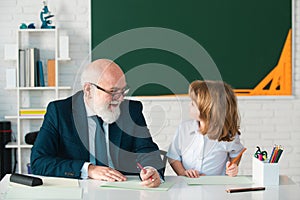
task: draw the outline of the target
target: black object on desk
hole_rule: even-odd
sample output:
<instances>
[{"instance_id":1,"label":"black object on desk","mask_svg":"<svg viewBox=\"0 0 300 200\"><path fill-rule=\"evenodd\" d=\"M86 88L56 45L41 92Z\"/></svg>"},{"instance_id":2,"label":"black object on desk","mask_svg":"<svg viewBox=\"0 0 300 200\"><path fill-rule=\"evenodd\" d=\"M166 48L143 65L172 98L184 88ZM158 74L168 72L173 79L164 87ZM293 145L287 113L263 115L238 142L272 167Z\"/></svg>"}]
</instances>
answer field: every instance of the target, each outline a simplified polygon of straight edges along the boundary
<instances>
[{"instance_id":1,"label":"black object on desk","mask_svg":"<svg viewBox=\"0 0 300 200\"><path fill-rule=\"evenodd\" d=\"M265 187L253 187L249 188L242 188L228 189L226 191L227 193L231 193L244 192L258 191L265 190Z\"/></svg>"},{"instance_id":2,"label":"black object on desk","mask_svg":"<svg viewBox=\"0 0 300 200\"><path fill-rule=\"evenodd\" d=\"M43 183L42 179L41 179L37 177L30 176L16 173L15 173L10 176L10 181L13 182L29 186L38 186L43 184Z\"/></svg>"}]
</instances>

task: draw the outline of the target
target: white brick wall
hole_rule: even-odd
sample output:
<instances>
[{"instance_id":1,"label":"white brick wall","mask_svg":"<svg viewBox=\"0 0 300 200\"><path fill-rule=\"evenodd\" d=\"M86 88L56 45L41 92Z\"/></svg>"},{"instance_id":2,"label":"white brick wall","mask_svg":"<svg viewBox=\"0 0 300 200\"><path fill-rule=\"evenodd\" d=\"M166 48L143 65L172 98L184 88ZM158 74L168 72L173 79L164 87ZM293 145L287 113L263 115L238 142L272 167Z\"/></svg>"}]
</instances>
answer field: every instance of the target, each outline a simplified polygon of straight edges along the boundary
<instances>
[{"instance_id":1,"label":"white brick wall","mask_svg":"<svg viewBox=\"0 0 300 200\"><path fill-rule=\"evenodd\" d=\"M240 174L251 174L251 159L257 145L260 145L262 148L270 151L274 144L279 144L283 145L285 149L280 164L280 173L288 175L295 181L300 183L300 111L300 45L300 18L299 14L300 4L300 0L294 0L295 5L294 40L294 64L294 88L295 94L294 98L288 99L283 99L239 98L239 106L241 118L242 142L248 149L243 157L240 167ZM55 15L54 20L57 27L64 30L65 34L69 35L70 45L70 56L73 60L65 64L61 72L62 79L61 82L64 85L69 85L73 86L73 81L82 62L88 56L90 37L90 5L89 1L83 0L52 0L48 2L49 10ZM5 86L5 68L15 67L14 61L4 61L4 45L15 43L16 35L15 37L16 30L22 22L28 23L33 22L40 26L39 13L42 8L42 1L30 0L1 0L0 3L0 74L0 120L4 120L4 115L12 115L12 108L15 106L10 104L15 100L15 92L4 90ZM144 112L151 131L155 140L161 149L167 150L176 129L181 120L188 119L188 106L189 100L185 98L180 101L164 99L146 99L141 99L144 105ZM174 174L168 166L167 174ZM14 126L16 122L12 121Z\"/></svg>"}]
</instances>

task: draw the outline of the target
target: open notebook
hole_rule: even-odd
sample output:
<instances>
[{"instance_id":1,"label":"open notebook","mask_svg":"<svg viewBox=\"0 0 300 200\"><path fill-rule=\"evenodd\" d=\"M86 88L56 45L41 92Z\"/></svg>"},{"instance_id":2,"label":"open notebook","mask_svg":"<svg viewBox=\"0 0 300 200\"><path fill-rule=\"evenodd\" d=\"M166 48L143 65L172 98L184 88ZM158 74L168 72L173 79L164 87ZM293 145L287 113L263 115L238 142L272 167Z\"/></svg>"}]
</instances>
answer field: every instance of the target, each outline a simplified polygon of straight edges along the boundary
<instances>
[{"instance_id":1,"label":"open notebook","mask_svg":"<svg viewBox=\"0 0 300 200\"><path fill-rule=\"evenodd\" d=\"M136 176L129 176L128 178L127 176L127 181L121 182L104 182L104 183L100 185L100 187L105 188L116 188L134 190L149 190L162 191L166 191L170 189L173 185L175 183L171 182L167 182L167 181L161 184L159 187L155 188L149 188L141 185L141 180Z\"/></svg>"},{"instance_id":2,"label":"open notebook","mask_svg":"<svg viewBox=\"0 0 300 200\"><path fill-rule=\"evenodd\" d=\"M237 176L233 177L225 176L201 176L198 178L193 178L183 177L185 181L188 185L234 185L247 184L251 184L253 183L251 179L251 178L244 176Z\"/></svg>"}]
</instances>

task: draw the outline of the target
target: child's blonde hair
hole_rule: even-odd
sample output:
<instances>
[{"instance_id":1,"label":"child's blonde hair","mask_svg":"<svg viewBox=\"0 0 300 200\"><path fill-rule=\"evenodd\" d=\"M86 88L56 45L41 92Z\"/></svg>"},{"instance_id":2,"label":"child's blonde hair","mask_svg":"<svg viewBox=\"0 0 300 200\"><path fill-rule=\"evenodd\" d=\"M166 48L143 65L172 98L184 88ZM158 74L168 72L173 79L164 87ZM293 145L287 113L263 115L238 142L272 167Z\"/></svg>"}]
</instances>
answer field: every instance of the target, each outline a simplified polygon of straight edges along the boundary
<instances>
[{"instance_id":1,"label":"child's blonde hair","mask_svg":"<svg viewBox=\"0 0 300 200\"><path fill-rule=\"evenodd\" d=\"M195 103L200 112L199 118L204 122L204 126L200 126L200 132L205 135L207 134L210 139L221 141L232 141L237 133L240 134L239 130L239 126L240 120L237 107L237 100L234 92L232 88L227 83L220 81L206 81L196 80L190 84L189 89L189 96Z\"/></svg>"}]
</instances>

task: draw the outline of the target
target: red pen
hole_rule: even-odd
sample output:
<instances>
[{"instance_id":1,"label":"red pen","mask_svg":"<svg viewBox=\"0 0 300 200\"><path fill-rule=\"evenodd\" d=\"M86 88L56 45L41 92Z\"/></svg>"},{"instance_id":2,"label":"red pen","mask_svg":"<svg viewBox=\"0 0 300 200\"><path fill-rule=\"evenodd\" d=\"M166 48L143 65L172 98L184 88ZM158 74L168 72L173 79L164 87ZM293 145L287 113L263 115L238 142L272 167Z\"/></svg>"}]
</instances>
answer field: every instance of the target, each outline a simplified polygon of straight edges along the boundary
<instances>
[{"instance_id":1,"label":"red pen","mask_svg":"<svg viewBox=\"0 0 300 200\"><path fill-rule=\"evenodd\" d=\"M137 167L141 169L139 170L142 170L145 175L147 173L147 171L138 161L137 163ZM153 177L151 175L150 177L151 181L154 181Z\"/></svg>"}]
</instances>

